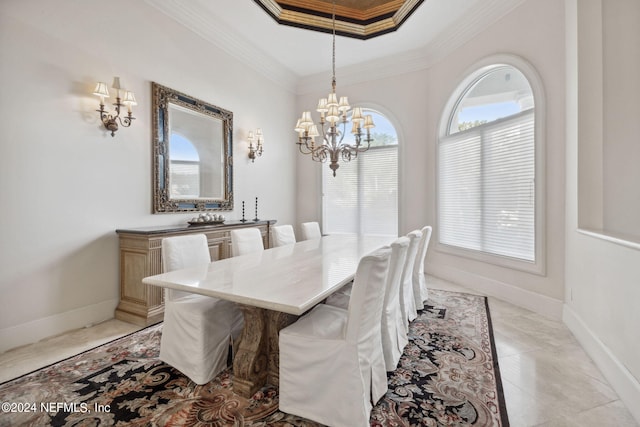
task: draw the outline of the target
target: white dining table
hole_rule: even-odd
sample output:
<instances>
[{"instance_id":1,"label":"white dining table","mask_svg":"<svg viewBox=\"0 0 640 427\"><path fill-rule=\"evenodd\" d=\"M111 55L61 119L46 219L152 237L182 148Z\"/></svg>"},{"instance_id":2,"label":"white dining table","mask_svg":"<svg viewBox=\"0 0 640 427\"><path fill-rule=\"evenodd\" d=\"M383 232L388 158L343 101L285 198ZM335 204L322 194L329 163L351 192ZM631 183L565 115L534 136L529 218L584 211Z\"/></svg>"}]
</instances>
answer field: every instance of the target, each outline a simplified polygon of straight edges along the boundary
<instances>
[{"instance_id":1,"label":"white dining table","mask_svg":"<svg viewBox=\"0 0 640 427\"><path fill-rule=\"evenodd\" d=\"M239 342L236 346L233 363L234 391L246 397L250 397L267 383L277 386L279 377L279 360L278 331L294 321L300 316L353 279L360 259L367 254L394 241L396 237L386 236L330 235L314 240L309 240L240 256L232 257L196 267L169 272L144 278L143 283L232 301L238 304L244 315L244 326Z\"/></svg>"}]
</instances>

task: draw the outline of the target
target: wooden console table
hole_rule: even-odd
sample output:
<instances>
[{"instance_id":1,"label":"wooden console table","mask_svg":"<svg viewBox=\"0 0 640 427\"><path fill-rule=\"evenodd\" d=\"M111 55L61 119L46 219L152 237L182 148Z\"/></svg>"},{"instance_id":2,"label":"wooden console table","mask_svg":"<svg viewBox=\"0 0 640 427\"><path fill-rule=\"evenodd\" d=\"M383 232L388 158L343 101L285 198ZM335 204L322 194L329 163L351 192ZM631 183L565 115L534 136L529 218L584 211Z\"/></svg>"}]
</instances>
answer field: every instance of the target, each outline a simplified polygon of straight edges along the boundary
<instances>
[{"instance_id":1,"label":"wooden console table","mask_svg":"<svg viewBox=\"0 0 640 427\"><path fill-rule=\"evenodd\" d=\"M162 288L142 283L142 278L162 273L161 242L164 237L201 233L207 236L210 253L213 261L231 257L231 246L230 229L256 227L261 231L265 248L270 247L270 227L277 222L273 219L264 221L228 221L223 224L199 226L192 226L186 225L149 227L130 229L117 229L116 232L119 236L120 268L120 300L115 312L115 318L142 326L158 323L163 320L164 306L164 296Z\"/></svg>"}]
</instances>

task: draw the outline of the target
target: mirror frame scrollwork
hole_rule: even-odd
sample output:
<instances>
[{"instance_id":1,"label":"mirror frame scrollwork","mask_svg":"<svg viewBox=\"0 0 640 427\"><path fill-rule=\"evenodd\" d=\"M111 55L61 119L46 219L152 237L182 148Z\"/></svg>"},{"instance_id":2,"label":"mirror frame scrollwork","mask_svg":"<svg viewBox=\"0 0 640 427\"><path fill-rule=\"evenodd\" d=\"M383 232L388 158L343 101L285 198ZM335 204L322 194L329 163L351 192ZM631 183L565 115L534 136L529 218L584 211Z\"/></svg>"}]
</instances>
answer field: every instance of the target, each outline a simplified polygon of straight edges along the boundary
<instances>
[{"instance_id":1,"label":"mirror frame scrollwork","mask_svg":"<svg viewBox=\"0 0 640 427\"><path fill-rule=\"evenodd\" d=\"M206 211L228 211L233 209L233 166L232 151L233 113L229 111L156 83L152 81L153 144L153 213L172 213ZM224 195L220 198L172 199L170 189L170 164L169 151L171 120L169 109L169 103L173 104L215 119L221 120L223 125L222 137L224 164L221 170Z\"/></svg>"}]
</instances>

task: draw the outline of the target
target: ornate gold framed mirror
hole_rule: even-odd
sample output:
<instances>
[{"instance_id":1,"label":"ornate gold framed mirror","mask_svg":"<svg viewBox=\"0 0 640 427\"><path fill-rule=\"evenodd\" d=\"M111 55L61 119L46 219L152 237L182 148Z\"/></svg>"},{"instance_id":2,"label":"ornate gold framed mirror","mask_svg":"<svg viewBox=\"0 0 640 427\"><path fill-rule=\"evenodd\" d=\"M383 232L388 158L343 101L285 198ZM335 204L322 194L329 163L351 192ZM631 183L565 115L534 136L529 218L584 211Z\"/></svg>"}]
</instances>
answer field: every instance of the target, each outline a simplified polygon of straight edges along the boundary
<instances>
[{"instance_id":1,"label":"ornate gold framed mirror","mask_svg":"<svg viewBox=\"0 0 640 427\"><path fill-rule=\"evenodd\" d=\"M232 147L233 113L229 111L156 83L152 81L153 137L153 213L208 211L233 210L232 165Z\"/></svg>"}]
</instances>

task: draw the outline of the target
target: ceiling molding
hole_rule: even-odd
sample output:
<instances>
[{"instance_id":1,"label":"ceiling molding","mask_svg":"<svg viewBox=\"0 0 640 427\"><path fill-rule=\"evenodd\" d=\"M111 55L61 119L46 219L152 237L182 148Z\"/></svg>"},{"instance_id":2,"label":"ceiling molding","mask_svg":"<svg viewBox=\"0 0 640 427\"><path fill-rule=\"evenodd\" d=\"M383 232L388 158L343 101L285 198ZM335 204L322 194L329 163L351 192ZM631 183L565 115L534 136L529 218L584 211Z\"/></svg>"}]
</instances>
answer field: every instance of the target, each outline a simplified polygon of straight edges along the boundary
<instances>
[{"instance_id":1,"label":"ceiling molding","mask_svg":"<svg viewBox=\"0 0 640 427\"><path fill-rule=\"evenodd\" d=\"M379 4L367 9L360 9L337 4L335 11L335 29L337 35L365 40L398 30L408 17L422 4L424 0L390 0ZM253 0L279 24L327 33L331 33L333 29L333 12L331 3L317 0Z\"/></svg>"},{"instance_id":2,"label":"ceiling molding","mask_svg":"<svg viewBox=\"0 0 640 427\"><path fill-rule=\"evenodd\" d=\"M376 19L380 16L389 14L392 15L401 8L404 4L415 4L416 0L336 0L335 9L337 15L349 20L364 22ZM328 16L331 16L333 9L333 2L325 0L255 0L264 3L275 3L280 5L284 8L299 9L307 10L311 13Z\"/></svg>"}]
</instances>

